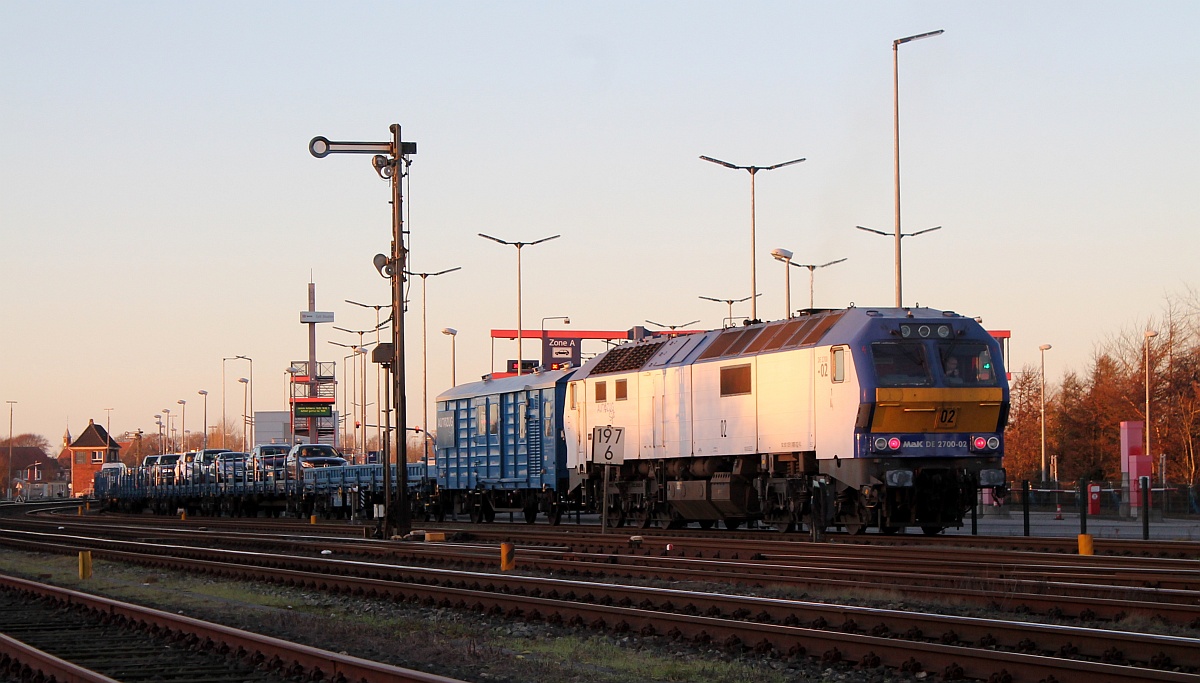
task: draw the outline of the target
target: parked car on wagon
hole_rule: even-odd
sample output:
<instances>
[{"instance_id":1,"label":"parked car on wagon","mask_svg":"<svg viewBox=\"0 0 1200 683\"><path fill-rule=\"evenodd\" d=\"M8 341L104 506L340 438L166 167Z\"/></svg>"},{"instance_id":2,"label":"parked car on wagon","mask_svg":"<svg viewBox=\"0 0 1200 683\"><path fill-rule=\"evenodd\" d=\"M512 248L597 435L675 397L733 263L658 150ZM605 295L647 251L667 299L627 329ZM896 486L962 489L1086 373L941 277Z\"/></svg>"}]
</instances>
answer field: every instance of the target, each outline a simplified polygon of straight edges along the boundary
<instances>
[{"instance_id":1,"label":"parked car on wagon","mask_svg":"<svg viewBox=\"0 0 1200 683\"><path fill-rule=\"evenodd\" d=\"M155 479L158 484L168 485L177 483L176 472L177 466L181 458L181 454L176 453L174 454L163 454L159 456L155 466Z\"/></svg>"},{"instance_id":2,"label":"parked car on wagon","mask_svg":"<svg viewBox=\"0 0 1200 683\"><path fill-rule=\"evenodd\" d=\"M250 466L254 473L255 478L261 480L275 477L286 470L287 457L291 447L286 444L260 444L253 448L250 455Z\"/></svg>"},{"instance_id":3,"label":"parked car on wagon","mask_svg":"<svg viewBox=\"0 0 1200 683\"><path fill-rule=\"evenodd\" d=\"M289 471L318 467L345 466L348 462L335 447L325 444L299 444L292 447L287 456L286 466Z\"/></svg>"},{"instance_id":4,"label":"parked car on wagon","mask_svg":"<svg viewBox=\"0 0 1200 683\"><path fill-rule=\"evenodd\" d=\"M226 451L216 454L215 465L216 480L221 483L247 481L247 472L248 454L243 452Z\"/></svg>"}]
</instances>

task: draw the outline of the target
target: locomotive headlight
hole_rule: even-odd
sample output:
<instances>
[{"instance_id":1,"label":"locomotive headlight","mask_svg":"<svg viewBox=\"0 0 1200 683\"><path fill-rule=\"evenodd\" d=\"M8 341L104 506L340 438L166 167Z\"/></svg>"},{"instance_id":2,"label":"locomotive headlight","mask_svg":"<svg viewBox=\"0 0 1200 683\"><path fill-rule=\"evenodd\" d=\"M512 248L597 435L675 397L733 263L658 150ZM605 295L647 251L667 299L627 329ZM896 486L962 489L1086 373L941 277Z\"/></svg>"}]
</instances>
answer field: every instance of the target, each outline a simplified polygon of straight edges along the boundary
<instances>
[{"instance_id":1,"label":"locomotive headlight","mask_svg":"<svg viewBox=\"0 0 1200 683\"><path fill-rule=\"evenodd\" d=\"M913 472L910 470L890 470L885 473L885 482L890 487L900 487L907 488L913 486Z\"/></svg>"},{"instance_id":2,"label":"locomotive headlight","mask_svg":"<svg viewBox=\"0 0 1200 683\"><path fill-rule=\"evenodd\" d=\"M951 329L949 325L939 325L937 328L937 333L939 337L944 339L951 336Z\"/></svg>"},{"instance_id":3,"label":"locomotive headlight","mask_svg":"<svg viewBox=\"0 0 1200 683\"><path fill-rule=\"evenodd\" d=\"M994 452L1000 448L1000 440L998 436L992 435L975 435L971 437L970 446L970 451L983 453Z\"/></svg>"},{"instance_id":4,"label":"locomotive headlight","mask_svg":"<svg viewBox=\"0 0 1200 683\"><path fill-rule=\"evenodd\" d=\"M876 436L872 442L872 447L875 452L894 452L899 450L901 446L901 440L897 437L892 437Z\"/></svg>"},{"instance_id":5,"label":"locomotive headlight","mask_svg":"<svg viewBox=\"0 0 1200 683\"><path fill-rule=\"evenodd\" d=\"M979 476L979 486L992 488L1005 486L1006 480L1006 473L1004 469L985 469L980 471Z\"/></svg>"}]
</instances>

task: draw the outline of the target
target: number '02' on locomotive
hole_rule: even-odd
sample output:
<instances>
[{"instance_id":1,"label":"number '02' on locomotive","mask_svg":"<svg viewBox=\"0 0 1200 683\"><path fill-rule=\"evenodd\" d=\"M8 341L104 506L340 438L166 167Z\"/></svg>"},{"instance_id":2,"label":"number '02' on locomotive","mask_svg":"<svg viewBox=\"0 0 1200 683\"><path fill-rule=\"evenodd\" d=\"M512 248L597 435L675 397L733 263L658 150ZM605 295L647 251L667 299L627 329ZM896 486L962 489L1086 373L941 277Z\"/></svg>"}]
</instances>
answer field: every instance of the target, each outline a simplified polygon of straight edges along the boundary
<instances>
[{"instance_id":1,"label":"number '02' on locomotive","mask_svg":"<svg viewBox=\"0 0 1200 683\"><path fill-rule=\"evenodd\" d=\"M498 510L520 510L530 522L542 511L555 522L566 509L602 511L611 526L681 526L694 521L707 528L719 521L731 529L754 519L781 529L841 527L855 533L874 526L887 533L915 525L930 534L961 523L980 487L1004 495L1003 441L1009 398L999 344L973 318L931 309L851 309L814 312L798 318L681 336L653 337L610 349L576 369L489 380L456 387L438 397L437 512L467 512L476 520L490 520ZM620 430L621 458L596 456L613 450L595 448L598 429Z\"/></svg>"}]
</instances>

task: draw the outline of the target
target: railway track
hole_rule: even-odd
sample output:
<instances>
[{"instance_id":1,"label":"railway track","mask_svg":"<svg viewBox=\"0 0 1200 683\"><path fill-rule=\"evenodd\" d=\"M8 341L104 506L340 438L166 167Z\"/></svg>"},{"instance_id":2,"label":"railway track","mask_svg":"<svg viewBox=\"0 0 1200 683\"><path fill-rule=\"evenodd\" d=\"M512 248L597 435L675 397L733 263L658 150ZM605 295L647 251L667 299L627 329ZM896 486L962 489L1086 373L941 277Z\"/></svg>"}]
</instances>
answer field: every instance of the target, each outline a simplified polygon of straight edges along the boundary
<instances>
[{"instance_id":1,"label":"railway track","mask_svg":"<svg viewBox=\"0 0 1200 683\"><path fill-rule=\"evenodd\" d=\"M0 574L0 669L16 680L103 683L141 681L170 681L174 683L211 683L215 681L243 681L249 683L285 683L298 680L325 680L349 683L384 681L399 683L455 683L454 679L398 668L143 607Z\"/></svg>"},{"instance_id":2,"label":"railway track","mask_svg":"<svg viewBox=\"0 0 1200 683\"><path fill-rule=\"evenodd\" d=\"M973 604L1000 612L1037 614L1058 619L1118 621L1138 613L1196 629L1200 628L1200 562L1154 558L1079 557L966 549L951 554L948 550L867 546L831 547L827 544L732 541L683 537L674 540L649 537L637 548L632 548L628 537L619 540L596 535L576 537L559 532L527 531L518 547L522 569L582 578L706 582L779 587L798 591L891 593L912 600ZM61 533L95 533L110 537L191 546L218 543L221 547L313 554L326 550L349 556L431 566L487 569L496 566L499 541L518 539L502 531L469 534L470 540L451 544L415 544L321 537L221 531L204 526L146 528L138 523L103 525L93 522L77 525L64 521Z\"/></svg>"},{"instance_id":3,"label":"railway track","mask_svg":"<svg viewBox=\"0 0 1200 683\"><path fill-rule=\"evenodd\" d=\"M811 656L827 662L855 662L865 667L880 664L910 671L935 671L949 678L963 677L1000 680L1105 680L1116 681L1153 680L1198 681L1200 640L995 620L971 619L852 607L576 581L281 555L277 553L223 552L226 561L196 558L222 551L179 546L168 550L181 556L168 556L163 545L120 542L127 550L114 550L111 541L94 543L97 556L198 573L223 575L242 580L270 581L344 594L476 611L512 619L538 620L623 634L657 635L700 644L716 644L734 651L754 651L765 656ZM6 533L4 542L34 549L72 552L95 539L58 537L35 540L32 533L21 539Z\"/></svg>"}]
</instances>

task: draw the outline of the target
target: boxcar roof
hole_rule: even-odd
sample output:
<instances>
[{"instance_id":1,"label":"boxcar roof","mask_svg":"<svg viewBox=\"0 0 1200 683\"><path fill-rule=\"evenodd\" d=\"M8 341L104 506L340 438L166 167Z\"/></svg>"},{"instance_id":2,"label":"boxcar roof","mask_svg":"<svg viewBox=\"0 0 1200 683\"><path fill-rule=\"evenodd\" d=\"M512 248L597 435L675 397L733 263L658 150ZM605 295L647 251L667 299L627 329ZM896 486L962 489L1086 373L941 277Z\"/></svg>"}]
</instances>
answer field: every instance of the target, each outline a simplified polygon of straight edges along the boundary
<instances>
[{"instance_id":1,"label":"boxcar roof","mask_svg":"<svg viewBox=\"0 0 1200 683\"><path fill-rule=\"evenodd\" d=\"M569 369L527 374L461 384L445 391L438 395L435 400L439 402L453 399L471 398L476 396L509 393L530 389L541 389L550 388L565 377L572 373L575 369Z\"/></svg>"}]
</instances>

